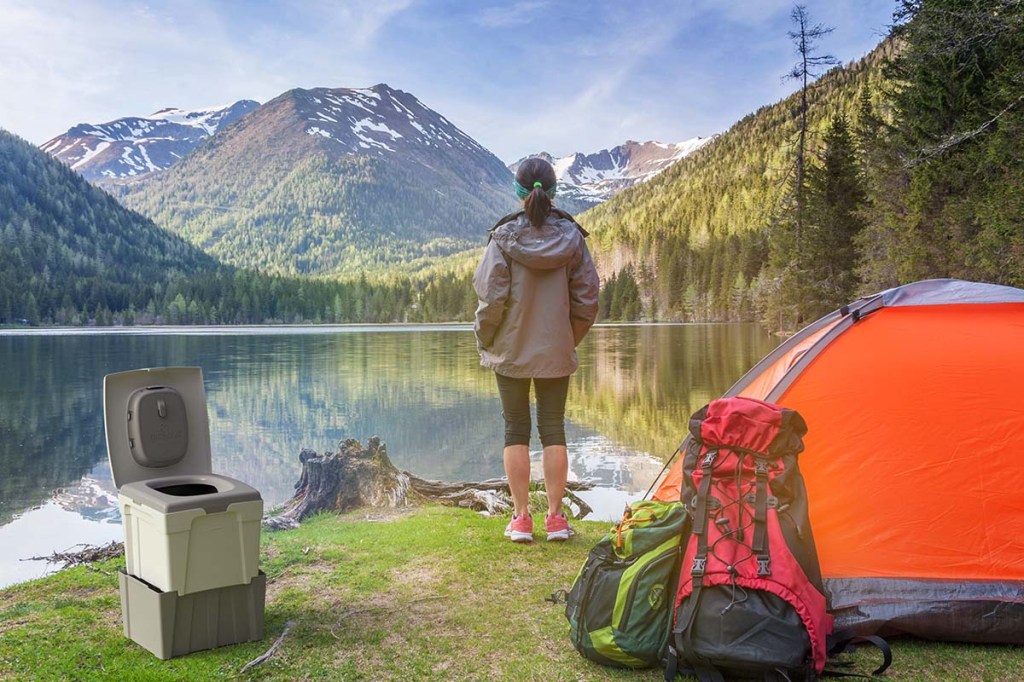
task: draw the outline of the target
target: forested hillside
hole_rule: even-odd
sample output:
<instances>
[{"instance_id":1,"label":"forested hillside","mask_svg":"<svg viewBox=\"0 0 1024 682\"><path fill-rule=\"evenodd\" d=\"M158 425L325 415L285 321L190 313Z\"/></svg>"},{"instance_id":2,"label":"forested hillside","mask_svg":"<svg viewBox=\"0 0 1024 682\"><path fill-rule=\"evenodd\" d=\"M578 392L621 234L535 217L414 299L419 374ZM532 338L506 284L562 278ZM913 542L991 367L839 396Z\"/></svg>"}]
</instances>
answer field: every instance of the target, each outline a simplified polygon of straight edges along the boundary
<instances>
[{"instance_id":1,"label":"forested hillside","mask_svg":"<svg viewBox=\"0 0 1024 682\"><path fill-rule=\"evenodd\" d=\"M905 46L887 72L894 84L887 105L864 122L861 133L862 156L868 199L864 214L867 224L858 242L861 252L858 272L867 290L934 276L950 276L1024 286L1024 4L1016 0L937 1L907 0L902 5L896 36Z\"/></svg>"},{"instance_id":2,"label":"forested hillside","mask_svg":"<svg viewBox=\"0 0 1024 682\"><path fill-rule=\"evenodd\" d=\"M605 280L636 290L643 304L613 287L605 293L605 310L610 318L627 319L640 315L662 319L701 320L753 319L757 279L767 262L772 229L781 216L792 178L792 157L798 122L799 94L795 93L787 99L746 116L718 138L647 183L631 189L580 216L592 233L591 244ZM885 42L861 61L830 71L808 90L810 139L819 141L833 115L856 116L863 97L878 98L882 90L882 63L892 52L891 42Z\"/></svg>"},{"instance_id":3,"label":"forested hillside","mask_svg":"<svg viewBox=\"0 0 1024 682\"><path fill-rule=\"evenodd\" d=\"M394 276L387 283L359 278L344 282L270 275L228 267L140 215L119 205L113 198L26 141L0 129L0 324L189 324L303 322L384 322L410 320L443 320L461 316L470 294L465 283L453 275L424 277L414 283L406 276Z\"/></svg>"},{"instance_id":4,"label":"forested hillside","mask_svg":"<svg viewBox=\"0 0 1024 682\"><path fill-rule=\"evenodd\" d=\"M648 183L632 189L583 215L606 281L602 310L608 317L700 320L761 319L774 328L791 329L847 302L850 297L925 278L952 277L1024 285L1024 106L1024 5L1014 1L907 0L899 5L893 35L861 62L831 71L808 88L806 172L801 188L795 187L794 161L800 117L800 93L746 117L718 139Z\"/></svg>"},{"instance_id":5,"label":"forested hillside","mask_svg":"<svg viewBox=\"0 0 1024 682\"><path fill-rule=\"evenodd\" d=\"M146 303L156 285L216 267L216 261L179 238L157 228L142 216L124 209L114 199L27 142L0 129L0 320L24 319L34 324L45 318L63 322L79 319L83 311L93 315L100 309L126 309Z\"/></svg>"}]
</instances>

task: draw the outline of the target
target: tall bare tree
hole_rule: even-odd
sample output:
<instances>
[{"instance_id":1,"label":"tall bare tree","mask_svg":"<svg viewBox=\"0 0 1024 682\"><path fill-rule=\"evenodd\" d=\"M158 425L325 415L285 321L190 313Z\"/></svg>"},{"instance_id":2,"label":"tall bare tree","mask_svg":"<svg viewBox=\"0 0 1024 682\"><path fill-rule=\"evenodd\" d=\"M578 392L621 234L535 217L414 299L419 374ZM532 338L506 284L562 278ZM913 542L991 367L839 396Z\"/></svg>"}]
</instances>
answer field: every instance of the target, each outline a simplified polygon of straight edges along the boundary
<instances>
[{"instance_id":1,"label":"tall bare tree","mask_svg":"<svg viewBox=\"0 0 1024 682\"><path fill-rule=\"evenodd\" d=\"M801 83L798 112L799 122L794 163L787 177L789 188L785 195L780 215L771 228L772 234L769 244L769 264L762 274L758 297L762 318L766 325L779 330L793 329L804 321L805 307L803 303L808 295L807 286L813 255L805 243L809 217L807 175L809 136L808 123L809 89L812 83L826 67L838 63L834 56L818 54L817 42L834 29L818 24L813 25L804 6L798 5L792 9L791 18L795 28L787 33L794 45L798 60L784 79L795 79Z\"/></svg>"},{"instance_id":2,"label":"tall bare tree","mask_svg":"<svg viewBox=\"0 0 1024 682\"><path fill-rule=\"evenodd\" d=\"M805 220L806 202L805 169L807 137L808 88L811 81L819 77L824 69L840 63L832 54L817 54L816 45L820 39L833 31L833 27L827 27L820 23L812 25L805 6L796 4L790 14L794 29L788 32L789 38L793 41L798 59L785 78L799 81L801 85L801 94L799 114L800 118L795 164L795 173L793 197L796 204L795 229L795 247L799 249Z\"/></svg>"}]
</instances>

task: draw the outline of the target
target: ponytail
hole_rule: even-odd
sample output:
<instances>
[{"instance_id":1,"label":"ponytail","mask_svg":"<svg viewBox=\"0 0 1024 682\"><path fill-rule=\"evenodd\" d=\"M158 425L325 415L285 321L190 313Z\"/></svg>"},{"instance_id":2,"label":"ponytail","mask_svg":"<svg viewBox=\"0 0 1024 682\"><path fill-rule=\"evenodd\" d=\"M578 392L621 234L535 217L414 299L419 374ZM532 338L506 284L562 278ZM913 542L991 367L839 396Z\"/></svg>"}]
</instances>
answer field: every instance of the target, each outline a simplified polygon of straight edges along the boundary
<instances>
[{"instance_id":1,"label":"ponytail","mask_svg":"<svg viewBox=\"0 0 1024 682\"><path fill-rule=\"evenodd\" d=\"M514 186L517 196L524 201L525 213L533 226L539 228L543 226L553 207L552 201L557 189L557 177L551 164L542 158L536 157L531 157L522 162L516 172Z\"/></svg>"},{"instance_id":2,"label":"ponytail","mask_svg":"<svg viewBox=\"0 0 1024 682\"><path fill-rule=\"evenodd\" d=\"M535 227L539 228L543 225L549 214L552 206L552 202L548 195L544 190L540 182L535 182L534 187L525 199L524 204L525 212L531 224Z\"/></svg>"}]
</instances>

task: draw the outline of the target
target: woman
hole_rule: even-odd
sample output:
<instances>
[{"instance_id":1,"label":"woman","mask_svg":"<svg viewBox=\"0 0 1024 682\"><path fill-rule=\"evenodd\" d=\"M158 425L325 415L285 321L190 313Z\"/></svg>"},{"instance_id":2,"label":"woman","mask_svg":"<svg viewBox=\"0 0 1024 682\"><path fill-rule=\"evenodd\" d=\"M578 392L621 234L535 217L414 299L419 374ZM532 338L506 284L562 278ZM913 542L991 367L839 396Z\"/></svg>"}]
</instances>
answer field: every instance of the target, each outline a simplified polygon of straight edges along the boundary
<instances>
[{"instance_id":1,"label":"woman","mask_svg":"<svg viewBox=\"0 0 1024 682\"><path fill-rule=\"evenodd\" d=\"M495 371L505 424L504 465L514 505L513 516L504 534L514 542L530 542L533 538L533 522L528 509L530 474L529 447L531 432L529 396L531 381L536 393L538 430L543 448L543 468L548 504L545 527L548 540L566 540L574 533L561 509L568 468L564 423L564 412L569 378L578 365L575 349L593 324L598 308L599 278L584 240L586 233L569 215L551 205L557 185L553 167L541 158L529 158L518 168L514 186L525 210L502 219L495 228L473 280L479 303L475 319L475 332L482 365Z\"/></svg>"}]
</instances>

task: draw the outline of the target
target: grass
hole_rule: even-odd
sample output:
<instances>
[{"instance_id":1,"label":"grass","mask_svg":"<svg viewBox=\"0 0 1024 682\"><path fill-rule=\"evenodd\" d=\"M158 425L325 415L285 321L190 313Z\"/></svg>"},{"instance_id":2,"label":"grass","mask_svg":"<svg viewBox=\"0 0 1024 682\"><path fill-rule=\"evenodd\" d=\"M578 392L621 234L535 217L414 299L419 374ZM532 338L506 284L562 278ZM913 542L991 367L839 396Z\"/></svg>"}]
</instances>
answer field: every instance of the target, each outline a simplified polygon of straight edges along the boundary
<instances>
[{"instance_id":1,"label":"grass","mask_svg":"<svg viewBox=\"0 0 1024 682\"><path fill-rule=\"evenodd\" d=\"M263 534L261 566L268 576L265 639L161 661L123 636L116 574L124 559L76 568L0 591L0 678L14 680L511 680L630 680L655 682L663 678L659 670L632 671L603 668L580 657L569 643L563 607L544 600L557 588L568 588L588 551L608 529L609 523L578 523L578 537L569 542L514 545L501 536L506 519L486 518L465 510L429 507L401 512L319 516L292 531ZM961 645L894 640L894 664L886 676L890 680L1018 681L1024 674L1024 647ZM290 621L295 624L274 656L240 676L245 664L266 651ZM869 672L876 658L870 651L849 656L858 672Z\"/></svg>"}]
</instances>

